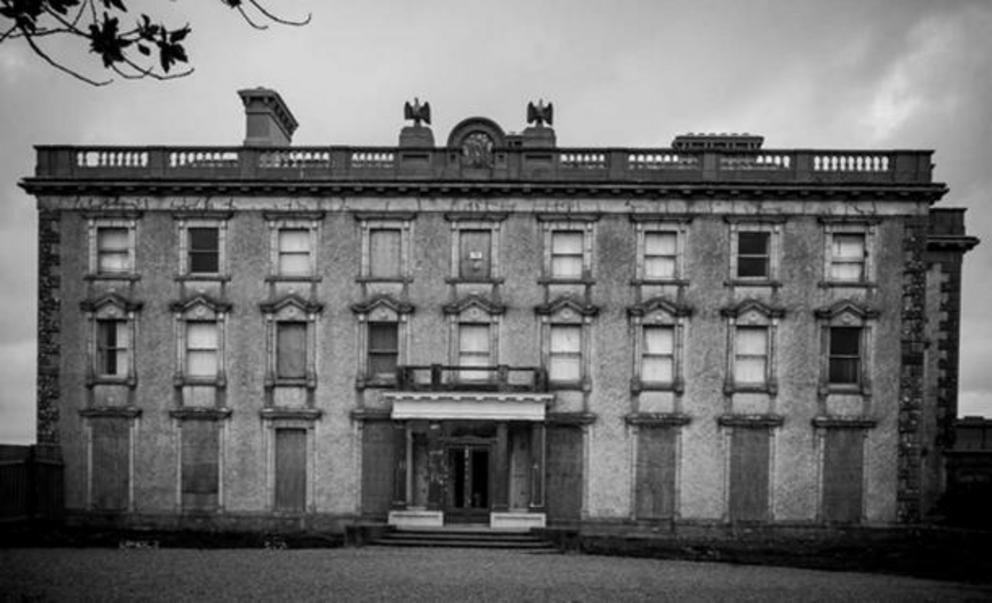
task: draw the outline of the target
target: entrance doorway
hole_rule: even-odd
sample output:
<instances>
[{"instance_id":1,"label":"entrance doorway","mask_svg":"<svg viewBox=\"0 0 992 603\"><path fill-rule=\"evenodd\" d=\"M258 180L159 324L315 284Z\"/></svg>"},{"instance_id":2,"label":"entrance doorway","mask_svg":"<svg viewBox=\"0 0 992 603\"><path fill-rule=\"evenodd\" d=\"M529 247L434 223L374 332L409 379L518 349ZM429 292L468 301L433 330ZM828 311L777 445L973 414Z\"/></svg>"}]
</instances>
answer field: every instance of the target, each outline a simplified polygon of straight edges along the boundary
<instances>
[{"instance_id":1,"label":"entrance doorway","mask_svg":"<svg viewBox=\"0 0 992 603\"><path fill-rule=\"evenodd\" d=\"M448 445L446 450L447 474L445 520L451 523L488 523L491 500L491 476L490 463L491 457L489 445L475 444Z\"/></svg>"}]
</instances>

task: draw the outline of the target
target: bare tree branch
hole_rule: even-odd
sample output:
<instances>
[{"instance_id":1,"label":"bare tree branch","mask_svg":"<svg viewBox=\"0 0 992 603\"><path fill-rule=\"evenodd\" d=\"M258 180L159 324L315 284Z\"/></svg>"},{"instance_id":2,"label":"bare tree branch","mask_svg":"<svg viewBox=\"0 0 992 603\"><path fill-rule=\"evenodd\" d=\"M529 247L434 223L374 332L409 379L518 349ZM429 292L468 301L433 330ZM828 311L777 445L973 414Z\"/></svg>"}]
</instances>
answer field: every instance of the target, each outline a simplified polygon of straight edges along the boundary
<instances>
[{"instance_id":1,"label":"bare tree branch","mask_svg":"<svg viewBox=\"0 0 992 603\"><path fill-rule=\"evenodd\" d=\"M41 57L53 67L65 73L82 81L97 87L107 85L111 83L112 79L101 81L94 80L80 74L71 69L64 66L54 60L44 52L41 48L36 45L34 41L30 36L26 36L25 39L29 45L37 55Z\"/></svg>"},{"instance_id":2,"label":"bare tree branch","mask_svg":"<svg viewBox=\"0 0 992 603\"><path fill-rule=\"evenodd\" d=\"M305 19L302 21L297 22L281 18L275 15L262 6L257 0L248 0L252 6L266 17L277 23L293 26L303 26L308 24L311 20L312 14L308 13Z\"/></svg>"},{"instance_id":3,"label":"bare tree branch","mask_svg":"<svg viewBox=\"0 0 992 603\"><path fill-rule=\"evenodd\" d=\"M254 22L245 11L243 7L240 4L235 7L241 15L244 20L252 27L258 30L264 30L268 29L268 25L260 25Z\"/></svg>"}]
</instances>

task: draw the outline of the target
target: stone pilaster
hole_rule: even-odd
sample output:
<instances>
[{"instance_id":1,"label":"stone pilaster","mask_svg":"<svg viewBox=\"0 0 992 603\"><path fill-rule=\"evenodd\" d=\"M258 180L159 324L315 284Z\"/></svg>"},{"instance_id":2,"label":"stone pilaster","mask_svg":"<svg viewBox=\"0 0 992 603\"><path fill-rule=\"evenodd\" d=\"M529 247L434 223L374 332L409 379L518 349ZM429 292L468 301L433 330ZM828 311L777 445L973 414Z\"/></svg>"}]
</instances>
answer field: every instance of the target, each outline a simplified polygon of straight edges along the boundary
<instances>
[{"instance_id":1,"label":"stone pilaster","mask_svg":"<svg viewBox=\"0 0 992 603\"><path fill-rule=\"evenodd\" d=\"M61 297L60 242L61 213L57 210L39 209L38 237L39 245L38 251L37 380L37 419L36 434L38 444L58 445L60 439L58 427L59 414L60 320Z\"/></svg>"}]
</instances>

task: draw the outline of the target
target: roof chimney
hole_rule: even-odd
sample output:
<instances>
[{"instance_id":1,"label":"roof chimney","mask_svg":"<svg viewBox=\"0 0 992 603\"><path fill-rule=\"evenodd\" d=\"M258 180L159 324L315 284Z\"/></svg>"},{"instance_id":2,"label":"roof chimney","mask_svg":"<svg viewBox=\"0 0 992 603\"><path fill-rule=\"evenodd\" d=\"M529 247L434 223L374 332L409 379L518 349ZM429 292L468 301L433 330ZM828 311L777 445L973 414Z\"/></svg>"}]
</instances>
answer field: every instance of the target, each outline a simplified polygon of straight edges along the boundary
<instances>
[{"instance_id":1,"label":"roof chimney","mask_svg":"<svg viewBox=\"0 0 992 603\"><path fill-rule=\"evenodd\" d=\"M246 135L243 146L288 146L291 142L292 136L299 124L277 91L265 88L259 88L240 90L238 93L245 107L246 127Z\"/></svg>"}]
</instances>

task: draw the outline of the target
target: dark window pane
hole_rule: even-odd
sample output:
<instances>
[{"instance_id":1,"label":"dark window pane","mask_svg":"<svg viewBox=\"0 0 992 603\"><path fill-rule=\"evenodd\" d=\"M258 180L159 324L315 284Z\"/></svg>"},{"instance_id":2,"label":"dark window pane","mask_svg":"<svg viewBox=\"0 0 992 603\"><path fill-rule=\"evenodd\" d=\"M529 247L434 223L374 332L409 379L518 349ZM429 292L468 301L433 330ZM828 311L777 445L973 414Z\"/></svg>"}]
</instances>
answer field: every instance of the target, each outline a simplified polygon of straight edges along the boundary
<instances>
[{"instance_id":1,"label":"dark window pane","mask_svg":"<svg viewBox=\"0 0 992 603\"><path fill-rule=\"evenodd\" d=\"M769 234L764 232L740 232L738 235L738 253L741 255L768 255L768 248Z\"/></svg>"},{"instance_id":2,"label":"dark window pane","mask_svg":"<svg viewBox=\"0 0 992 603\"><path fill-rule=\"evenodd\" d=\"M845 358L839 357L830 359L830 367L829 382L835 384L855 384L859 383L859 359L855 358Z\"/></svg>"},{"instance_id":3,"label":"dark window pane","mask_svg":"<svg viewBox=\"0 0 992 603\"><path fill-rule=\"evenodd\" d=\"M396 371L398 352L398 331L396 323L369 323L369 339L368 368L370 376L377 377L391 377L395 375Z\"/></svg>"},{"instance_id":4,"label":"dark window pane","mask_svg":"<svg viewBox=\"0 0 992 603\"><path fill-rule=\"evenodd\" d=\"M279 322L277 326L277 376L283 378L304 378L306 373L306 324L301 322Z\"/></svg>"},{"instance_id":5,"label":"dark window pane","mask_svg":"<svg viewBox=\"0 0 992 603\"><path fill-rule=\"evenodd\" d=\"M189 269L191 273L215 273L219 271L219 237L217 228L190 228L188 232L189 238Z\"/></svg>"},{"instance_id":6,"label":"dark window pane","mask_svg":"<svg viewBox=\"0 0 992 603\"><path fill-rule=\"evenodd\" d=\"M768 276L768 262L767 258L761 257L738 257L738 277L764 277Z\"/></svg>"},{"instance_id":7,"label":"dark window pane","mask_svg":"<svg viewBox=\"0 0 992 603\"><path fill-rule=\"evenodd\" d=\"M830 356L859 356L860 352L860 328L844 327L836 327L830 329Z\"/></svg>"},{"instance_id":8,"label":"dark window pane","mask_svg":"<svg viewBox=\"0 0 992 603\"><path fill-rule=\"evenodd\" d=\"M392 377L396 375L397 361L397 357L395 353L370 353L369 360L369 370L370 376L384 378Z\"/></svg>"}]
</instances>

